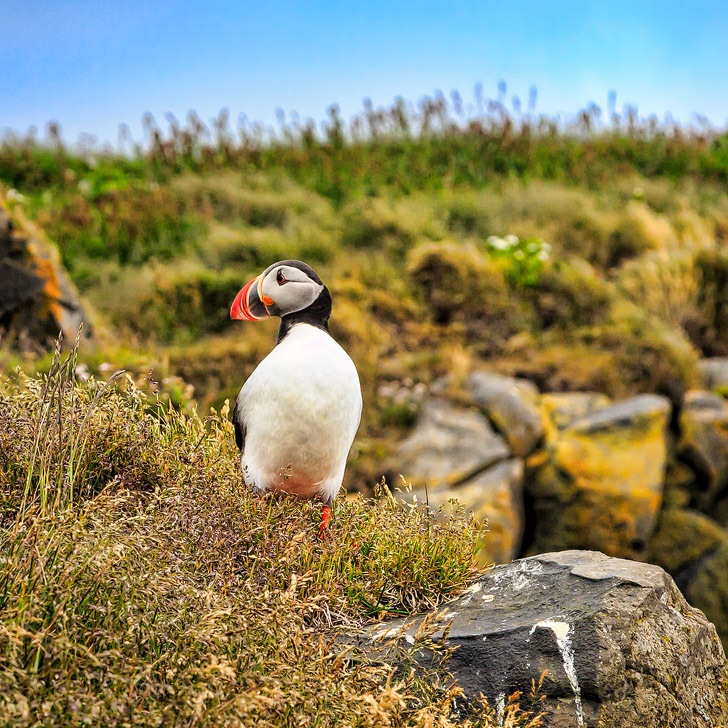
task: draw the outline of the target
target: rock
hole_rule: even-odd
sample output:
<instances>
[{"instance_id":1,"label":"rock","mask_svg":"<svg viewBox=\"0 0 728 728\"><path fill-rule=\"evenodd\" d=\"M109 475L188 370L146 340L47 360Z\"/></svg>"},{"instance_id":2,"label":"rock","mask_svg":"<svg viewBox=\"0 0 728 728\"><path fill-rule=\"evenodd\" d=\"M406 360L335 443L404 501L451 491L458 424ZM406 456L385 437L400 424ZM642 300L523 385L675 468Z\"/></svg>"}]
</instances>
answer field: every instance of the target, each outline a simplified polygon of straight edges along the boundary
<instances>
[{"instance_id":1,"label":"rock","mask_svg":"<svg viewBox=\"0 0 728 728\"><path fill-rule=\"evenodd\" d=\"M431 509L447 511L449 500L454 499L473 514L487 531L481 542L480 563L501 563L510 561L520 553L524 521L523 504L523 483L524 465L521 459L511 459L496 464L470 479L454 487L443 486L412 491L419 503L428 502Z\"/></svg>"},{"instance_id":2,"label":"rock","mask_svg":"<svg viewBox=\"0 0 728 728\"><path fill-rule=\"evenodd\" d=\"M515 456L524 457L534 450L543 437L544 429L541 415L538 405L538 390L529 380L517 379L487 372L479 371L471 374L465 381L465 389L470 399L490 420L498 431L505 436Z\"/></svg>"},{"instance_id":3,"label":"rock","mask_svg":"<svg viewBox=\"0 0 728 728\"><path fill-rule=\"evenodd\" d=\"M503 437L495 433L486 418L480 413L457 406L443 399L430 398L424 402L413 432L399 447L396 459L397 469L411 484L434 486L442 484L455 484L465 480L496 462L509 457L509 450Z\"/></svg>"},{"instance_id":4,"label":"rock","mask_svg":"<svg viewBox=\"0 0 728 728\"><path fill-rule=\"evenodd\" d=\"M708 551L696 562L690 565L675 575L675 581L687 600L695 607L703 611L708 619L714 623L717 631L724 644L728 644L728 581L726 577L728 570L728 538L724 538L713 550Z\"/></svg>"},{"instance_id":5,"label":"rock","mask_svg":"<svg viewBox=\"0 0 728 728\"><path fill-rule=\"evenodd\" d=\"M662 498L663 480L666 462L666 428L670 411L669 401L663 397L644 394L601 409L577 420L560 432L548 446L542 463L527 480L527 492L536 518L529 554L571 547L600 549L611 555L640 558L653 531Z\"/></svg>"},{"instance_id":6,"label":"rock","mask_svg":"<svg viewBox=\"0 0 728 728\"><path fill-rule=\"evenodd\" d=\"M22 348L41 350L49 348L61 330L68 342L73 342L80 325L87 321L74 288L61 266L57 249L34 226L19 214L14 214L12 220L0 191L0 337L9 338ZM86 325L84 335L89 336L90 328ZM18 228L14 221L20 222Z\"/></svg>"},{"instance_id":7,"label":"rock","mask_svg":"<svg viewBox=\"0 0 728 728\"><path fill-rule=\"evenodd\" d=\"M704 391L691 391L686 394L680 418L681 438L679 444L680 453L694 468L703 482L702 493L698 494L698 503L703 508L709 508L714 498L728 483L728 402L718 395Z\"/></svg>"},{"instance_id":8,"label":"rock","mask_svg":"<svg viewBox=\"0 0 728 728\"><path fill-rule=\"evenodd\" d=\"M557 430L562 430L569 426L575 421L609 405L611 401L606 395L596 392L565 392L563 393L549 393L541 395L541 402L544 413Z\"/></svg>"},{"instance_id":9,"label":"rock","mask_svg":"<svg viewBox=\"0 0 728 728\"><path fill-rule=\"evenodd\" d=\"M717 548L722 542L728 540L728 533L709 517L696 511L685 508L667 508L661 512L656 529L650 541L646 556L648 561L663 568L676 578L681 571L690 567Z\"/></svg>"},{"instance_id":10,"label":"rock","mask_svg":"<svg viewBox=\"0 0 728 728\"><path fill-rule=\"evenodd\" d=\"M728 393L728 357L715 357L711 358L703 359L698 362L698 369L701 375L704 387L708 390L724 392Z\"/></svg>"},{"instance_id":11,"label":"rock","mask_svg":"<svg viewBox=\"0 0 728 728\"><path fill-rule=\"evenodd\" d=\"M533 683L547 670L543 685L545 722L550 728L659 726L663 728L712 728L723 724L728 716L726 689L728 674L724 652L715 629L699 610L689 607L670 576L657 566L608 557L598 552L568 551L540 555L495 568L480 578L463 595L449 604L444 622L452 621L445 645L456 648L448 664L469 699L482 692L493 705L518 689L527 695ZM403 628L402 620L375 626L368 634L370 638ZM417 620L406 629L411 641L421 621Z\"/></svg>"}]
</instances>

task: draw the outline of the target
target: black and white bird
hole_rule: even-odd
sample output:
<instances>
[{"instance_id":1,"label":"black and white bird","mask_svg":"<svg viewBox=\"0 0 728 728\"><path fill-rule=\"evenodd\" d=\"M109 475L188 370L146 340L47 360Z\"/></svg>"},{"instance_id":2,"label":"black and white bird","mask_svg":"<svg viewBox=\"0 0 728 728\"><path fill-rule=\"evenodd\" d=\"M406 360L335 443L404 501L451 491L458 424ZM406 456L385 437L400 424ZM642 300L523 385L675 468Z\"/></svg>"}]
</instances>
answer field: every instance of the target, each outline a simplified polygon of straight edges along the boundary
<instances>
[{"instance_id":1,"label":"black and white bird","mask_svg":"<svg viewBox=\"0 0 728 728\"><path fill-rule=\"evenodd\" d=\"M230 318L255 322L275 315L281 318L276 346L260 363L241 388L233 410L233 420L245 483L261 491L286 492L305 499L317 498L323 503L321 529L322 536L327 526L332 504L341 486L348 454L360 422L362 407L361 387L355 365L346 352L329 334L328 323L332 306L331 294L311 266L298 260L283 260L272 265L243 287L232 303Z\"/></svg>"}]
</instances>

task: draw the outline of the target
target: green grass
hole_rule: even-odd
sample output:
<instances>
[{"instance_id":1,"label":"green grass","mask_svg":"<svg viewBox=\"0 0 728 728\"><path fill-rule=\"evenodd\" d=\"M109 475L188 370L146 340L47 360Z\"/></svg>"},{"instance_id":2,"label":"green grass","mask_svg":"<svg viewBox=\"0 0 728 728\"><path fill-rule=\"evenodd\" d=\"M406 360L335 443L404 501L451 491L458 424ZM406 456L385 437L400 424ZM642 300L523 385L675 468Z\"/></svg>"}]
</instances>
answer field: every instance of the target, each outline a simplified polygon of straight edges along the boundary
<instances>
[{"instance_id":1,"label":"green grass","mask_svg":"<svg viewBox=\"0 0 728 728\"><path fill-rule=\"evenodd\" d=\"M260 498L243 487L227 412L207 417L186 416L154 402L120 374L111 385L74 379L75 351L65 359L55 355L49 376L3 381L0 400L0 725L7 725L246 725L449 725L456 689L443 667L429 676L347 649L337 635L353 632L371 620L429 610L460 591L475 574L476 529L461 513L445 522L397 505L385 489L376 500L339 497L326 541L317 539L318 506L290 498ZM460 724L491 726L490 711L482 709ZM513 706L509 725L522 725L532 718Z\"/></svg>"}]
</instances>

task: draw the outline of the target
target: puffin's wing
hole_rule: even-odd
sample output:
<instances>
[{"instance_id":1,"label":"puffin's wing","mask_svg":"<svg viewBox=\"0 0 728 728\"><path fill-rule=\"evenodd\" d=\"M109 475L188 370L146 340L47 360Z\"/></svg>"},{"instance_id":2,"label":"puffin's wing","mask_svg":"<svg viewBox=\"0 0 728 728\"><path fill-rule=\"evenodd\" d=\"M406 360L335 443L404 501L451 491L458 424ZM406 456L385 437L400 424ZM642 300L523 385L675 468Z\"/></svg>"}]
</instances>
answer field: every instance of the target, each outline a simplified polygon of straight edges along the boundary
<instances>
[{"instance_id":1,"label":"puffin's wing","mask_svg":"<svg viewBox=\"0 0 728 728\"><path fill-rule=\"evenodd\" d=\"M246 434L246 430L245 425L242 419L237 398L232 413L232 421L234 426L236 443L241 452L243 451Z\"/></svg>"}]
</instances>

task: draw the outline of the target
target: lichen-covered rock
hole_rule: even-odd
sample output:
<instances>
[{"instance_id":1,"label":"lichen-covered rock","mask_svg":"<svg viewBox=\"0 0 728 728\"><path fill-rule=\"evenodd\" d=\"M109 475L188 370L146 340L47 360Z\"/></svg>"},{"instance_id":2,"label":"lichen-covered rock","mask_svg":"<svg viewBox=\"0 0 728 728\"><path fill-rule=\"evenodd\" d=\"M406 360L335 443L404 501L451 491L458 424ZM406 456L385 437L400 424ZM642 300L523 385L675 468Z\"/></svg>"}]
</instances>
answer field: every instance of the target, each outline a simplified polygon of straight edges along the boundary
<instances>
[{"instance_id":1,"label":"lichen-covered rock","mask_svg":"<svg viewBox=\"0 0 728 728\"><path fill-rule=\"evenodd\" d=\"M62 330L67 340L72 342L81 324L87 321L74 287L61 267L57 250L34 226L18 214L12 219L6 207L0 190L0 338L9 338L14 344L26 349L44 350L49 347ZM90 328L86 325L84 335L89 336Z\"/></svg>"},{"instance_id":2,"label":"lichen-covered rock","mask_svg":"<svg viewBox=\"0 0 728 728\"><path fill-rule=\"evenodd\" d=\"M541 396L541 405L549 423L553 425L557 430L563 430L577 420L609 405L611 401L606 395L596 392L564 392L562 393L546 393Z\"/></svg>"},{"instance_id":3,"label":"lichen-covered rock","mask_svg":"<svg viewBox=\"0 0 728 728\"><path fill-rule=\"evenodd\" d=\"M715 548L704 553L702 557L679 572L675 574L675 581L691 605L703 611L714 624L718 633L724 644L728 644L728 577L728 538L724 538Z\"/></svg>"},{"instance_id":4,"label":"lichen-covered rock","mask_svg":"<svg viewBox=\"0 0 728 728\"><path fill-rule=\"evenodd\" d=\"M447 512L449 502L453 499L473 514L486 531L482 540L479 555L481 563L502 563L510 561L519 554L524 524L523 501L523 461L519 459L510 459L496 464L470 479L454 487L441 486L425 490L421 488L412 492L418 503L428 503L431 510Z\"/></svg>"},{"instance_id":5,"label":"lichen-covered rock","mask_svg":"<svg viewBox=\"0 0 728 728\"><path fill-rule=\"evenodd\" d=\"M509 456L509 450L504 438L495 433L486 418L478 412L461 407L442 399L432 398L424 402L413 432L400 446L395 460L398 471L412 484L433 486L458 483L485 469L490 465Z\"/></svg>"},{"instance_id":6,"label":"lichen-covered rock","mask_svg":"<svg viewBox=\"0 0 728 728\"><path fill-rule=\"evenodd\" d=\"M471 401L487 416L497 429L507 440L513 453L520 457L524 457L534 450L543 437L544 431L541 413L538 406L538 389L529 381L477 370L465 380L465 390Z\"/></svg>"},{"instance_id":7,"label":"lichen-covered rock","mask_svg":"<svg viewBox=\"0 0 728 728\"><path fill-rule=\"evenodd\" d=\"M666 428L670 411L669 401L664 397L645 395L632 398L599 410L577 420L559 433L549 445L542 463L527 480L527 491L532 501L535 527L529 553L535 553L572 547L600 549L611 555L641 559L654 527L661 503L666 457Z\"/></svg>"},{"instance_id":8,"label":"lichen-covered rock","mask_svg":"<svg viewBox=\"0 0 728 728\"><path fill-rule=\"evenodd\" d=\"M728 402L718 395L704 391L691 391L686 394L680 418L681 439L679 445L680 453L695 469L704 483L698 498L700 506L708 509L716 495L728 484Z\"/></svg>"},{"instance_id":9,"label":"lichen-covered rock","mask_svg":"<svg viewBox=\"0 0 728 728\"><path fill-rule=\"evenodd\" d=\"M728 532L708 516L694 510L683 508L665 508L660 514L656 528L650 540L646 557L649 562L658 565L675 577L684 569L691 567L725 541L728 541Z\"/></svg>"},{"instance_id":10,"label":"lichen-covered rock","mask_svg":"<svg viewBox=\"0 0 728 728\"><path fill-rule=\"evenodd\" d=\"M698 361L698 369L701 375L703 381L703 385L707 390L716 391L722 394L728 394L728 357L713 357Z\"/></svg>"},{"instance_id":11,"label":"lichen-covered rock","mask_svg":"<svg viewBox=\"0 0 728 728\"><path fill-rule=\"evenodd\" d=\"M728 683L725 655L714 627L699 610L689 607L670 576L657 566L612 558L596 552L570 551L540 555L495 568L475 582L464 595L450 603L442 623L451 622L446 645L456 648L448 664L468 698L483 693L494 705L518 689L526 695L544 671L545 725L555 728L617 728L658 726L662 728L713 728L723 725L728 716L726 687ZM401 629L403 622L389 622L370 629L369 639ZM419 626L418 620L406 630L412 637Z\"/></svg>"}]
</instances>

